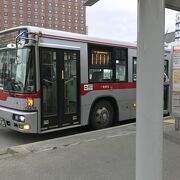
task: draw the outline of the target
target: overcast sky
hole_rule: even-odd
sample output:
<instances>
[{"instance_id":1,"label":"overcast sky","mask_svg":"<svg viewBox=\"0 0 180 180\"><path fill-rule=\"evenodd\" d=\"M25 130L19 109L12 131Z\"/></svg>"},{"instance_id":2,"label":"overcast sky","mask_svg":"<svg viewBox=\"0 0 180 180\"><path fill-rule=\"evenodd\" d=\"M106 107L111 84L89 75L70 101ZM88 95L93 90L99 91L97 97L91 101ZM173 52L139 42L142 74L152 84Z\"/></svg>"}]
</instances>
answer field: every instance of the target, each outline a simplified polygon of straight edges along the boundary
<instances>
[{"instance_id":1,"label":"overcast sky","mask_svg":"<svg viewBox=\"0 0 180 180\"><path fill-rule=\"evenodd\" d=\"M95 6L87 7L87 18L88 34L93 36L102 37L119 40L124 41L129 41L133 42L136 41L137 35L137 1L135 0L101 0L94 5ZM174 31L175 27L175 17L177 12L172 10L166 9L166 14L165 18L166 22L165 27L165 32L170 32Z\"/></svg>"}]
</instances>

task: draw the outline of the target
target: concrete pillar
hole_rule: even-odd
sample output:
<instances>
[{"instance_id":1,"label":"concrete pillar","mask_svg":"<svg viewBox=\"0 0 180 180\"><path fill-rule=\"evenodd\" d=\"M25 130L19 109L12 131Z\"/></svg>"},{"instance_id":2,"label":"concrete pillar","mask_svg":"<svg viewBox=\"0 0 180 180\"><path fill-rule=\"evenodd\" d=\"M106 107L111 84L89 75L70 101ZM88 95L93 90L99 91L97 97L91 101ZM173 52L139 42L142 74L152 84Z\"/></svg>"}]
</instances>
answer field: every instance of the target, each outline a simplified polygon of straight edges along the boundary
<instances>
[{"instance_id":1,"label":"concrete pillar","mask_svg":"<svg viewBox=\"0 0 180 180\"><path fill-rule=\"evenodd\" d=\"M164 10L165 12L164 4L164 0L138 0L138 8L139 12L138 17L138 44L137 77L137 124L136 147L136 180L162 180L162 156L163 134L163 128L162 124L163 114L163 90L164 52Z\"/></svg>"}]
</instances>

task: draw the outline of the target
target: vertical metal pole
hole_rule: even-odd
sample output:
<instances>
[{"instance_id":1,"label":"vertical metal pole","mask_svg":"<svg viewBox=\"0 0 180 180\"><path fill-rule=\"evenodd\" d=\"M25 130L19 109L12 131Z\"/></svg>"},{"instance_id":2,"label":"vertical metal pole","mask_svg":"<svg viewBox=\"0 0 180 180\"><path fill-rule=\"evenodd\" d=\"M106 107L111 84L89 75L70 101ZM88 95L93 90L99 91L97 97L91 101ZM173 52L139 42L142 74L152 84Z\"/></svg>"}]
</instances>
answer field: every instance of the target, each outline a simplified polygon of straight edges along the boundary
<instances>
[{"instance_id":1,"label":"vertical metal pole","mask_svg":"<svg viewBox=\"0 0 180 180\"><path fill-rule=\"evenodd\" d=\"M137 72L137 123L136 146L136 180L162 180L162 158L163 128L162 124L163 114L163 75L164 53L164 10L165 12L164 4L164 0L138 0L138 49Z\"/></svg>"}]
</instances>

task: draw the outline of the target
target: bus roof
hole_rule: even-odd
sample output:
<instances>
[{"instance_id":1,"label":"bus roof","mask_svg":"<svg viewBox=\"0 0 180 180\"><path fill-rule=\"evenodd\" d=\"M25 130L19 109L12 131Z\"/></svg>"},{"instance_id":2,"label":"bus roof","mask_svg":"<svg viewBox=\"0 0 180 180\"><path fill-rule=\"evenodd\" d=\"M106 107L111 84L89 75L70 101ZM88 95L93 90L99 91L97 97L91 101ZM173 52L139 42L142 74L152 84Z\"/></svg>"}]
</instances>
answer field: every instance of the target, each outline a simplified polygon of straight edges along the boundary
<instances>
[{"instance_id":1,"label":"bus roof","mask_svg":"<svg viewBox=\"0 0 180 180\"><path fill-rule=\"evenodd\" d=\"M87 35L74 33L61 31L60 30L56 30L43 28L31 26L19 26L13 28L1 31L0 30L0 34L3 33L10 31L21 29L26 29L31 33L40 33L45 37L61 39L65 40L74 41L90 43L106 45L117 46L133 48L133 49L138 47L137 46L135 43L132 43L121 41L106 39L102 38L94 37Z\"/></svg>"}]
</instances>

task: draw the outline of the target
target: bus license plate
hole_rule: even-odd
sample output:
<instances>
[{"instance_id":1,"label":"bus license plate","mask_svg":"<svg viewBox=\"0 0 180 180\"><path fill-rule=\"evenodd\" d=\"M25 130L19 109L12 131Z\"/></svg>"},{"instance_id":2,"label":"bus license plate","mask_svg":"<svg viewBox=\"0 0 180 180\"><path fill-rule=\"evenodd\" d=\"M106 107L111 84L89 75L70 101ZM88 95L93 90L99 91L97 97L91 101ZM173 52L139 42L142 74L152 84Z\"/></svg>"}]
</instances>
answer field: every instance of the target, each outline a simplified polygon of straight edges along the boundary
<instances>
[{"instance_id":1,"label":"bus license plate","mask_svg":"<svg viewBox=\"0 0 180 180\"><path fill-rule=\"evenodd\" d=\"M1 118L0 119L0 126L6 127L5 120Z\"/></svg>"}]
</instances>

